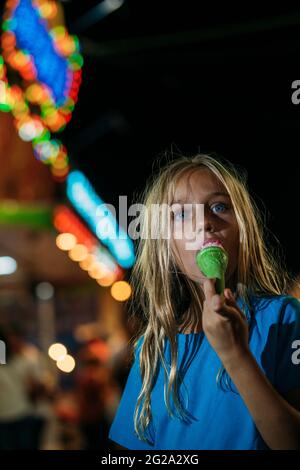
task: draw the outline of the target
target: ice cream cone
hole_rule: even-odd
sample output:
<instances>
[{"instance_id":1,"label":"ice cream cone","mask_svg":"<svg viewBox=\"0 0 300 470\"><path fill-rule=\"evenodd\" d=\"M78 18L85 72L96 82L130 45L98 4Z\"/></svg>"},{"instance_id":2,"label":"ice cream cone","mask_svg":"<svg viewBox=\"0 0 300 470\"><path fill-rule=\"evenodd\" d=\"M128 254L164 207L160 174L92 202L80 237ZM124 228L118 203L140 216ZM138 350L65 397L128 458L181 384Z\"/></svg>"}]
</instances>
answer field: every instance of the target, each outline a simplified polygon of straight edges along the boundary
<instances>
[{"instance_id":1,"label":"ice cream cone","mask_svg":"<svg viewBox=\"0 0 300 470\"><path fill-rule=\"evenodd\" d=\"M228 262L228 255L224 248L220 246L213 246L209 245L211 246L204 247L197 253L196 257L196 261L197 265L204 275L208 278L216 278L216 291L218 294L222 294L224 290L225 286L225 273L227 268Z\"/></svg>"}]
</instances>

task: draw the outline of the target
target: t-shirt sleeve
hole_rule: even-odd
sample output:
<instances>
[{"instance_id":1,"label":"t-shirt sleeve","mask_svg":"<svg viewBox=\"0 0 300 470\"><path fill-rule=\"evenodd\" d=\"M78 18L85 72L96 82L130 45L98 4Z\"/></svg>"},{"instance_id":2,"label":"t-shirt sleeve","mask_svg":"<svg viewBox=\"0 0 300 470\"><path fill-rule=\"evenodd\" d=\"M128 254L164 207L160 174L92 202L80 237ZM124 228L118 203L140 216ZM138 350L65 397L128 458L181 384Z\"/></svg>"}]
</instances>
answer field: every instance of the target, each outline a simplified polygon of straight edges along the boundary
<instances>
[{"instance_id":1,"label":"t-shirt sleeve","mask_svg":"<svg viewBox=\"0 0 300 470\"><path fill-rule=\"evenodd\" d=\"M142 342L142 337L139 341L135 351L135 356L133 364L130 370L124 390L115 416L109 431L109 439L131 450L153 450L155 447L139 439L134 430L134 413L137 399L141 389L141 379L139 363L139 355ZM154 431L151 422L147 433L150 433L151 440L154 444Z\"/></svg>"},{"instance_id":2,"label":"t-shirt sleeve","mask_svg":"<svg viewBox=\"0 0 300 470\"><path fill-rule=\"evenodd\" d=\"M281 320L278 326L278 333L276 357L275 384L277 390L283 394L289 391L300 387L300 303L296 298L288 297L281 310Z\"/></svg>"}]
</instances>

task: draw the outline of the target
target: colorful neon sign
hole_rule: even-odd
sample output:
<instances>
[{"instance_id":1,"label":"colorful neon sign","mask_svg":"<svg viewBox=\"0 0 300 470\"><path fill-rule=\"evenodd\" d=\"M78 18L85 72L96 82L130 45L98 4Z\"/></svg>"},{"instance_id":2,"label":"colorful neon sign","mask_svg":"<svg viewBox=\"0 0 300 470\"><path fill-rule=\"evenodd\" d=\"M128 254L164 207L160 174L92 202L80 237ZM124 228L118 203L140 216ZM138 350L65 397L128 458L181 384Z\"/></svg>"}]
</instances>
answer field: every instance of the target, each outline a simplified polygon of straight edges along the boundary
<instances>
[{"instance_id":1,"label":"colorful neon sign","mask_svg":"<svg viewBox=\"0 0 300 470\"><path fill-rule=\"evenodd\" d=\"M65 27L59 23L58 14L58 2L47 0L10 0L6 2L2 26L3 32L1 38L2 51L3 59L0 55L0 110L12 112L20 136L23 140L32 142L35 156L44 163L50 164L53 176L58 180L62 180L66 177L69 170L68 158L66 150L58 139L51 139L51 133L61 132L70 120L77 100L81 81L83 59L79 51L79 43L77 37L69 35ZM9 82L7 76L7 68L14 70L21 77L22 81ZM50 22L57 25L50 28Z\"/></svg>"},{"instance_id":2,"label":"colorful neon sign","mask_svg":"<svg viewBox=\"0 0 300 470\"><path fill-rule=\"evenodd\" d=\"M125 268L130 268L134 263L135 259L133 242L124 230L118 224L116 219L95 191L89 181L81 171L73 171L69 173L66 181L67 185L67 195L70 201L80 215L87 223L93 232L110 251L117 261L119 265Z\"/></svg>"}]
</instances>

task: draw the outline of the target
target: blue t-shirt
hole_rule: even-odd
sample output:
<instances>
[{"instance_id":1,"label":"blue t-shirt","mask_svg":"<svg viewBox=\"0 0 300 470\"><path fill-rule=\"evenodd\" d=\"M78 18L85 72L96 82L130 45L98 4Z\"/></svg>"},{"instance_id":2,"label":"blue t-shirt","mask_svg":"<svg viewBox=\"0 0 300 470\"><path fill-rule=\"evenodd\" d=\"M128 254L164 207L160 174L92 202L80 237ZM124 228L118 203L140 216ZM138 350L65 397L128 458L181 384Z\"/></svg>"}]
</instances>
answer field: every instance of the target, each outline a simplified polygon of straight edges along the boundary
<instances>
[{"instance_id":1,"label":"blue t-shirt","mask_svg":"<svg viewBox=\"0 0 300 470\"><path fill-rule=\"evenodd\" d=\"M180 386L180 400L187 408L190 418L187 422L169 416L164 400L164 372L161 366L151 396L152 419L147 434L153 442L153 446L139 439L134 431L133 415L136 403L141 387L141 378L139 366L139 354L143 339L141 336L135 356L120 403L109 433L109 438L126 448L137 450L249 450L268 449L257 429L251 415L233 382L229 380L231 387L224 391L216 384L216 377L221 365L220 359L206 338L205 334L202 332L189 334L178 333L178 362L183 380ZM251 312L238 298L238 303L245 313L249 323L249 346L253 356L270 382L279 393L283 395L290 390L300 388L300 364L296 340L300 340L300 302L292 296L251 297ZM170 358L170 348L169 341L165 343L165 355L167 363Z\"/></svg>"}]
</instances>

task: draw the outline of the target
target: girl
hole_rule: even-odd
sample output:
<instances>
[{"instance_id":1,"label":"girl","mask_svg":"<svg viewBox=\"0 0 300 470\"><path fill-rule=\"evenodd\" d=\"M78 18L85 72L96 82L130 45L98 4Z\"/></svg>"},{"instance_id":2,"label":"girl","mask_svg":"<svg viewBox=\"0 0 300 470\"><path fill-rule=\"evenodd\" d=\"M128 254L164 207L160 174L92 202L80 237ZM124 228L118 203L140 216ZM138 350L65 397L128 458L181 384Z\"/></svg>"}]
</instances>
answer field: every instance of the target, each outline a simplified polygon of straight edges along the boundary
<instances>
[{"instance_id":1,"label":"girl","mask_svg":"<svg viewBox=\"0 0 300 470\"><path fill-rule=\"evenodd\" d=\"M246 187L245 176L227 161L201 154L194 157L181 157L166 165L145 192L142 232L132 277L137 308L134 313L140 312L141 328L134 344L134 360L120 404L110 429L109 438L125 448L150 450L159 449L187 450L216 449L300 449L300 359L297 349L300 345L300 302L287 294L288 278L264 242L262 221ZM204 277L196 264L195 257L201 246L197 240L192 250L187 248L192 228L204 241L208 239L221 241L229 256L224 295L216 295L215 281ZM159 217L156 204L165 204L172 208L171 217ZM202 204L204 208L202 223L197 222L192 204ZM170 236L165 236L167 228Z\"/></svg>"}]
</instances>

